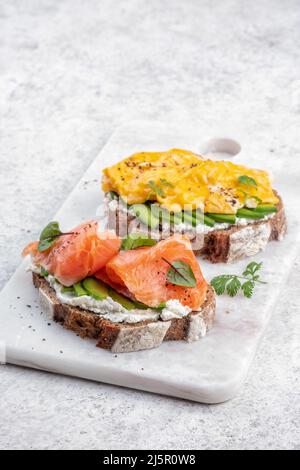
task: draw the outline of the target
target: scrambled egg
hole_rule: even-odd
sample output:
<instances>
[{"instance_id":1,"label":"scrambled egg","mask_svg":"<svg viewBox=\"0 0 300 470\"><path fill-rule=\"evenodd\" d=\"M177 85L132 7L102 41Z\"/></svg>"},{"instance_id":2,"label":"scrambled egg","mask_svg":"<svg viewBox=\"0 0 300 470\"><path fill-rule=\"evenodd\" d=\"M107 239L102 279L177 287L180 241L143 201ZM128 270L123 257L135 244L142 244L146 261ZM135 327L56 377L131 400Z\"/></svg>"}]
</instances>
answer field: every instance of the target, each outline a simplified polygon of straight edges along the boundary
<instances>
[{"instance_id":1,"label":"scrambled egg","mask_svg":"<svg viewBox=\"0 0 300 470\"><path fill-rule=\"evenodd\" d=\"M270 178L267 172L253 169L227 161L216 161L208 160L192 152L179 149L173 149L163 152L144 152L135 154L112 166L103 170L103 188L105 192L114 191L124 199L128 204L143 203L147 201L157 201L163 207L170 211L178 212L184 209L190 210L199 208L206 212L228 214L235 214L237 210L245 205L245 199L251 197L264 203L277 204L278 200L272 189ZM242 184L239 180L239 176L247 176L255 180L256 186Z\"/></svg>"}]
</instances>

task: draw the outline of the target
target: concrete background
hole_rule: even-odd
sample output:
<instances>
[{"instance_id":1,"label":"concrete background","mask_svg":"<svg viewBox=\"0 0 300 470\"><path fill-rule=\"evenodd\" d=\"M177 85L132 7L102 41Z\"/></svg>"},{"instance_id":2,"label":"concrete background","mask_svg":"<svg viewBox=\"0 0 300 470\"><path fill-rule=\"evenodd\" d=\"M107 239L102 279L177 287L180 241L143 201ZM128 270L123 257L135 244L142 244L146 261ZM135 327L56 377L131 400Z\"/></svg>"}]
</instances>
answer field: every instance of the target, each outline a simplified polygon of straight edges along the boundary
<instances>
[{"instance_id":1,"label":"concrete background","mask_svg":"<svg viewBox=\"0 0 300 470\"><path fill-rule=\"evenodd\" d=\"M35 237L55 212L116 127L123 122L132 119L189 120L193 122L225 120L231 117L246 121L253 138L260 132L268 137L271 158L283 159L299 173L300 77L300 5L298 0L265 0L255 3L244 0L150 0L86 0L0 0L0 193L1 215L0 251L1 262L0 287L4 285L19 263L22 245ZM295 262L294 268L255 361L242 394L231 402L217 406L206 406L130 390L8 366L0 366L0 447L18 449L122 449L151 448L160 449L300 449L300 394L299 389L300 353L299 341L300 333L299 305L300 257Z\"/></svg>"}]
</instances>

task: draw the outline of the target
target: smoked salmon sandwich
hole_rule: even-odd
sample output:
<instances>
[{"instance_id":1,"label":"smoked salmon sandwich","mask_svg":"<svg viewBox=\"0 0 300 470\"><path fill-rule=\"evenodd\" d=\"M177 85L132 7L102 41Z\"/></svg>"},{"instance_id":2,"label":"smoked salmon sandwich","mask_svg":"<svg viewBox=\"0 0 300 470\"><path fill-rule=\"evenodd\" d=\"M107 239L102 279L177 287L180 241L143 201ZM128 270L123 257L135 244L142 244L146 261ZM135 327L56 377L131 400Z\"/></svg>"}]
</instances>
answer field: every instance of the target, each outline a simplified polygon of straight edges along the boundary
<instances>
[{"instance_id":1,"label":"smoked salmon sandwich","mask_svg":"<svg viewBox=\"0 0 300 470\"><path fill-rule=\"evenodd\" d=\"M177 149L161 152L143 152L132 155L116 164L104 169L102 187L104 192L108 215L108 227L115 230L118 235L123 236L138 227L140 231L151 231L151 236L159 240L168 237L174 233L183 233L189 236L195 253L204 257L213 262L231 262L247 256L252 256L265 249L269 241L282 239L287 229L285 213L281 199L272 186L270 175L265 171L250 168L227 161L213 161L189 151Z\"/></svg>"},{"instance_id":2,"label":"smoked salmon sandwich","mask_svg":"<svg viewBox=\"0 0 300 470\"><path fill-rule=\"evenodd\" d=\"M141 233L133 233L122 239L112 231L101 231L97 221L88 221L67 232L62 232L57 222L50 222L41 233L39 240L29 244L23 251L23 256L29 256L34 285L39 291L39 297L42 308L54 319L81 336L97 340L97 346L115 352L129 352L157 347L165 340L184 340L191 342L202 338L213 325L215 314L215 295L211 286L205 281L189 240L185 235L175 234L169 238L158 242Z\"/></svg>"}]
</instances>

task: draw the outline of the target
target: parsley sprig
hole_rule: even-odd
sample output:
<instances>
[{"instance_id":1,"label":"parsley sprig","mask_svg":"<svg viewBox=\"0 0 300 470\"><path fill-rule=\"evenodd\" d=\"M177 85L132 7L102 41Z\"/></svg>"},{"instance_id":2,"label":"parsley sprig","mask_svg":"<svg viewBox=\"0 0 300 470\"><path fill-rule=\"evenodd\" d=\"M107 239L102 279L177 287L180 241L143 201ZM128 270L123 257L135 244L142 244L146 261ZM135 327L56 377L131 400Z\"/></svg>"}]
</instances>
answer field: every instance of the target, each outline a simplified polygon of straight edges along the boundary
<instances>
[{"instance_id":1,"label":"parsley sprig","mask_svg":"<svg viewBox=\"0 0 300 470\"><path fill-rule=\"evenodd\" d=\"M251 262L247 266L245 270L241 276L235 275L223 275L217 276L212 279L211 284L215 291L217 295L221 295L226 292L230 297L235 297L238 293L238 292L242 291L245 297L250 298L253 296L254 290L257 283L264 284L268 284L265 282L260 280L260 276L258 273L262 267L262 263Z\"/></svg>"}]
</instances>

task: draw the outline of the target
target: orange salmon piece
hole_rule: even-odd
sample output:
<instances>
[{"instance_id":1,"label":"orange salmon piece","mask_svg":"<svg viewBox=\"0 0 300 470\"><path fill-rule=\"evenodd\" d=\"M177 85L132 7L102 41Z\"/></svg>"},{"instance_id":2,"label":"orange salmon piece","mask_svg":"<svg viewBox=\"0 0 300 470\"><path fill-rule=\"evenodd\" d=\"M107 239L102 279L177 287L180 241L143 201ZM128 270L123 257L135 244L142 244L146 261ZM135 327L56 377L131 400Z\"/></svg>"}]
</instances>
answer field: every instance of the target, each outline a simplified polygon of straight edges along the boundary
<instances>
[{"instance_id":1,"label":"orange salmon piece","mask_svg":"<svg viewBox=\"0 0 300 470\"><path fill-rule=\"evenodd\" d=\"M58 280L63 286L70 286L94 274L106 265L108 261L116 255L120 249L121 241L113 232L109 231L101 233L98 230L98 224L95 220L84 223L73 229L71 234L58 237L53 245L47 251L41 252L38 251L38 242L30 243L23 251L23 256L30 254L35 264L44 268Z\"/></svg>"},{"instance_id":2,"label":"orange salmon piece","mask_svg":"<svg viewBox=\"0 0 300 470\"><path fill-rule=\"evenodd\" d=\"M189 239L185 236L180 235L176 235L160 242L156 245L151 247L143 247L135 250L123 251L108 262L106 266L106 273L111 282L117 285L126 287L137 300L151 307L156 307L161 303L171 299L178 299L183 305L188 306L193 310L198 310L205 301L207 290L207 283L204 278L197 260L192 250ZM167 282L167 273L170 267L163 259L164 258L171 263L175 261L183 261L187 263L191 266L197 282L196 287L186 287L171 284Z\"/></svg>"}]
</instances>

